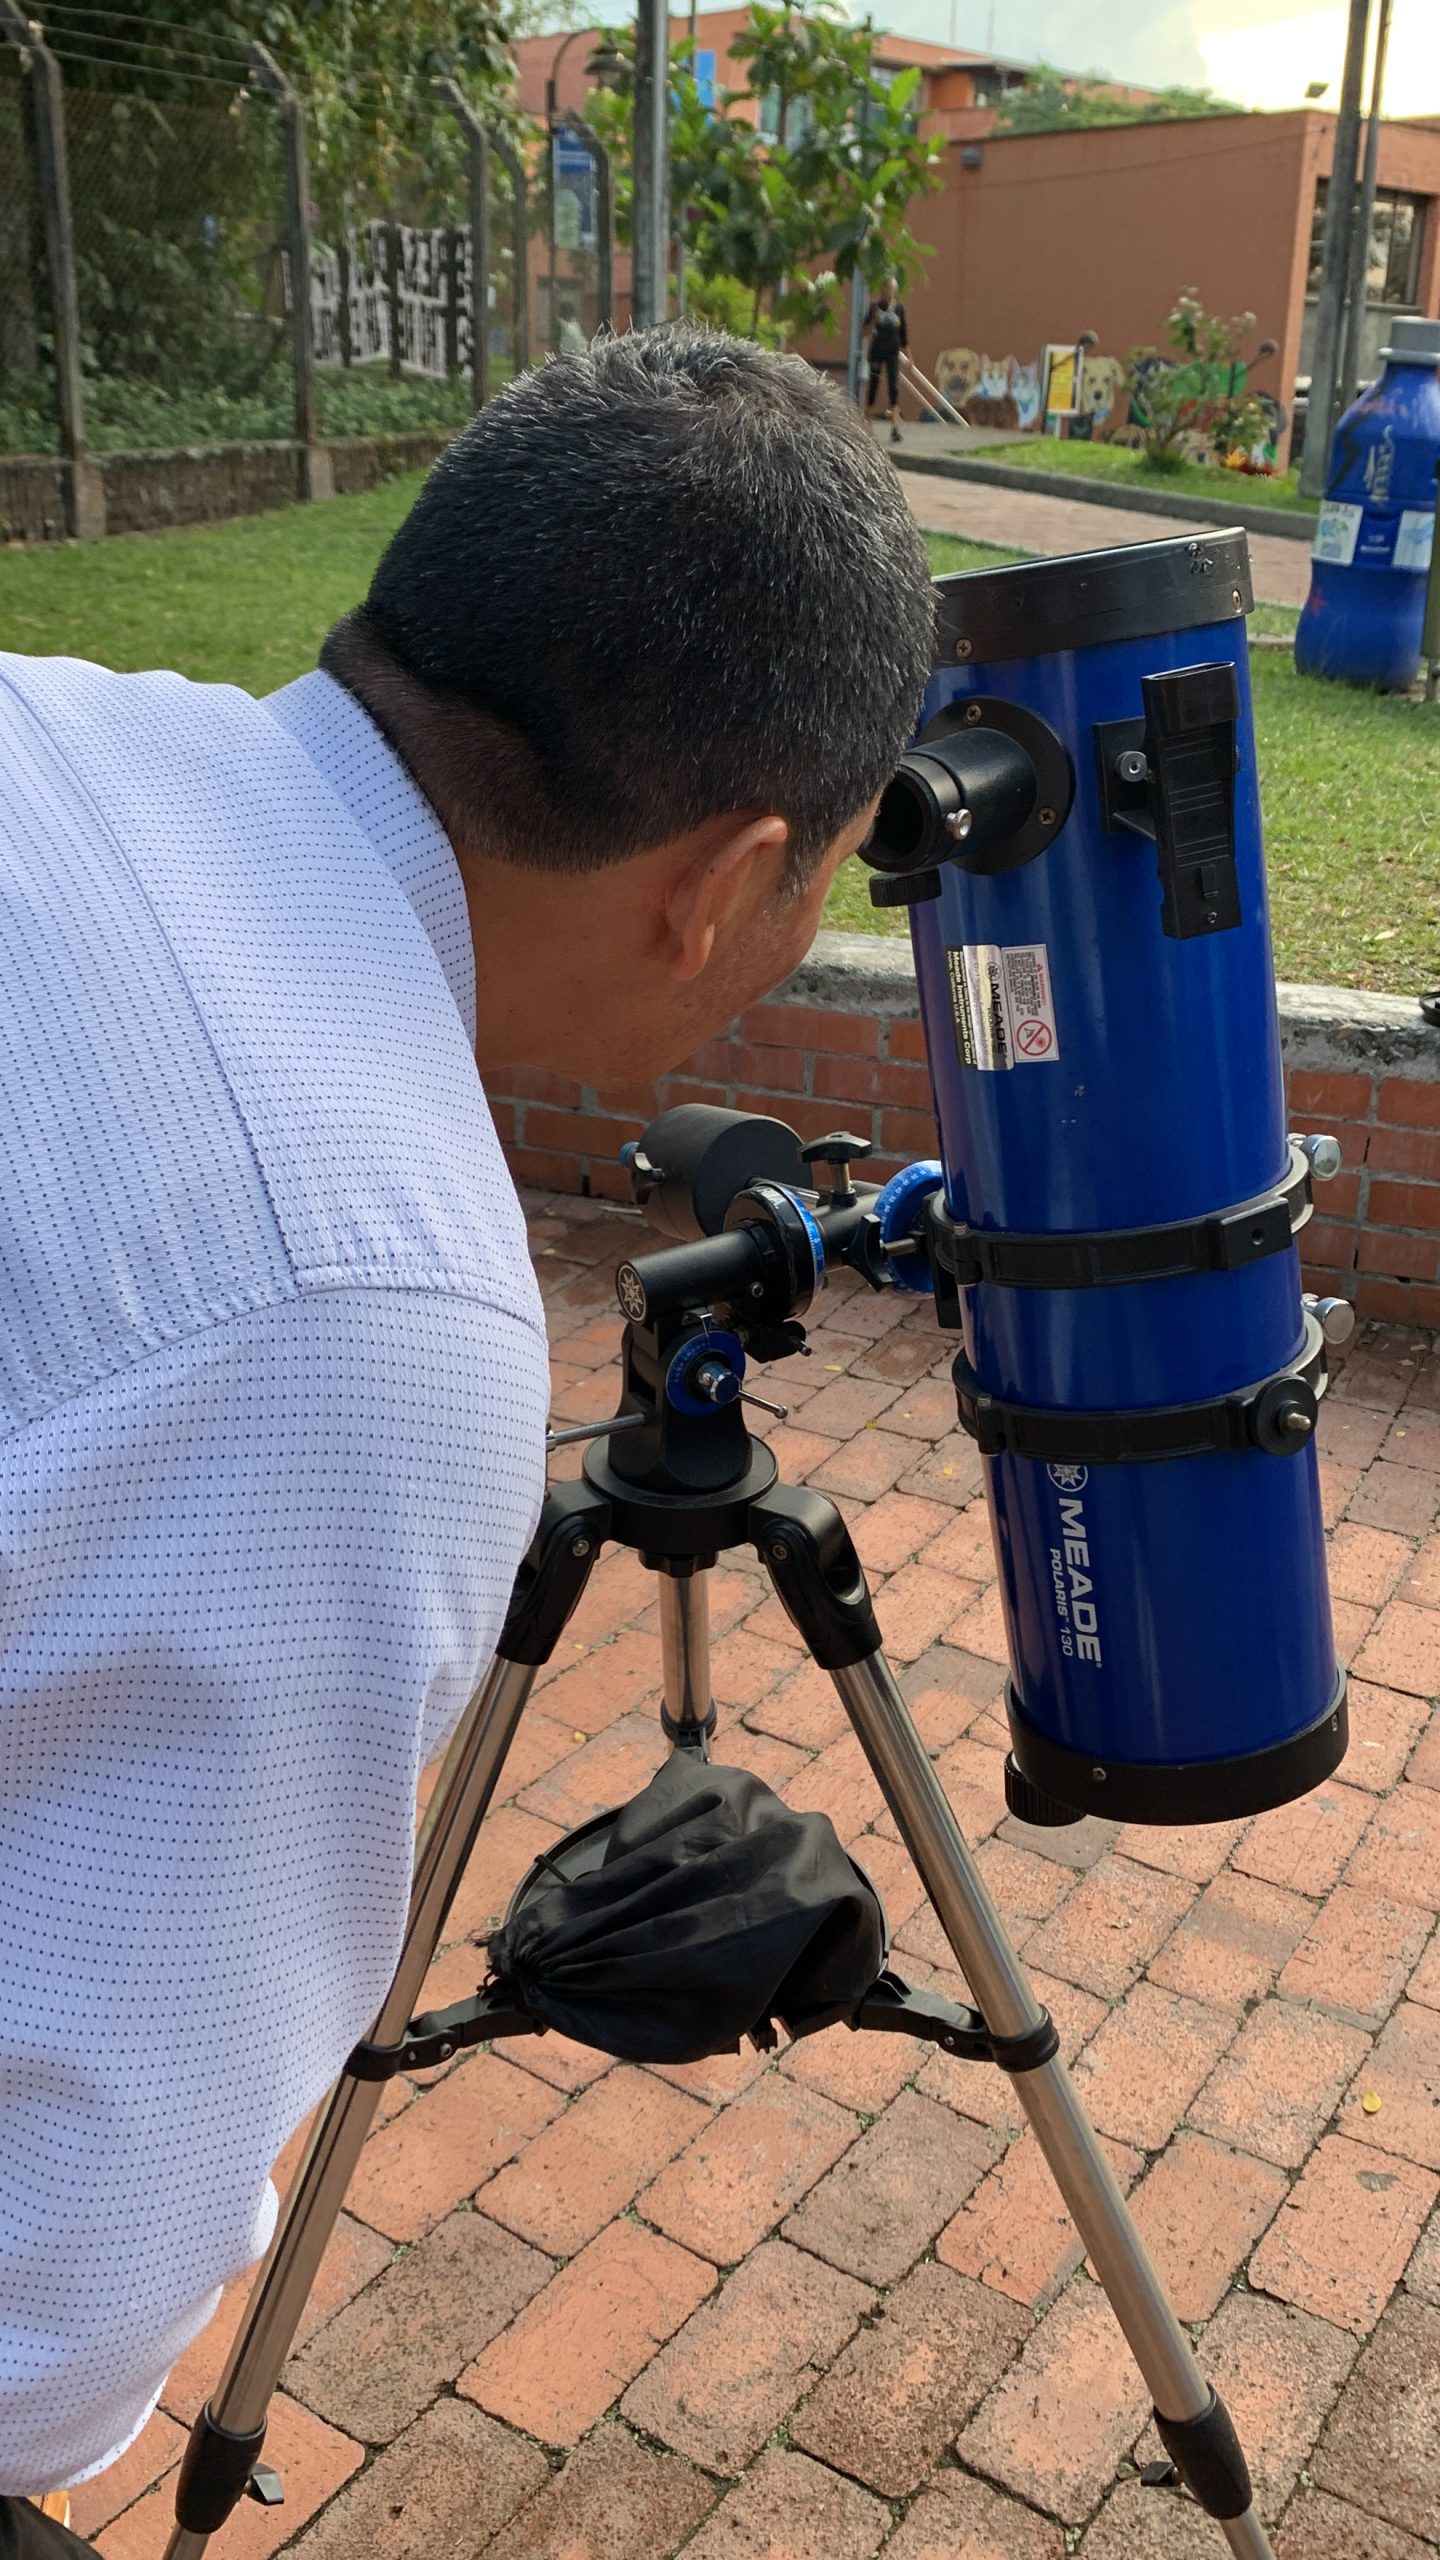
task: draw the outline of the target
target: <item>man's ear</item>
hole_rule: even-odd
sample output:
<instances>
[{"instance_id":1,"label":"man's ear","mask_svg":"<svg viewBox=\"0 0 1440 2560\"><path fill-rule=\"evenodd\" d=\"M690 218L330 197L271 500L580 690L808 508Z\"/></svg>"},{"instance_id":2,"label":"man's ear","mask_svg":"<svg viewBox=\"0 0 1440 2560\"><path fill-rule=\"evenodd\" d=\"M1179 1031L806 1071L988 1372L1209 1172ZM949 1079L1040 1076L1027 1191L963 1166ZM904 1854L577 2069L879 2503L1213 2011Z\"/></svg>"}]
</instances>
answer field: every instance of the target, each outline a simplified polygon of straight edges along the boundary
<instances>
[{"instance_id":1,"label":"man's ear","mask_svg":"<svg viewBox=\"0 0 1440 2560\"><path fill-rule=\"evenodd\" d=\"M696 846L672 876L665 892L663 911L668 944L670 975L683 983L697 978L708 964L718 931L742 898L759 863L777 869L790 835L786 820L777 814L722 821L718 836L707 830L704 841Z\"/></svg>"}]
</instances>

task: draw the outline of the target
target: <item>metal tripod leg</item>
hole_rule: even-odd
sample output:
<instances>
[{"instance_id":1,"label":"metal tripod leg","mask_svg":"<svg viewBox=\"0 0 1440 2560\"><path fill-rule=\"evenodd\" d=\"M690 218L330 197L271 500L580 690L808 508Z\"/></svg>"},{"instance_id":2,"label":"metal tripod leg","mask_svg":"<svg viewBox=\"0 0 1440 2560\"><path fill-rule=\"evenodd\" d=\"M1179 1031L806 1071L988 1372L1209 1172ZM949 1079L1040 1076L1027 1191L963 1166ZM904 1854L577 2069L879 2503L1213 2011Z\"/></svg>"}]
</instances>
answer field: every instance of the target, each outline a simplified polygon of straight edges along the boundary
<instances>
[{"instance_id":1,"label":"metal tripod leg","mask_svg":"<svg viewBox=\"0 0 1440 2560\"><path fill-rule=\"evenodd\" d=\"M661 1721L673 1749L685 1748L708 1760L716 1717L711 1693L708 1571L698 1565L683 1573L663 1571L658 1581L663 1683Z\"/></svg>"},{"instance_id":2,"label":"metal tripod leg","mask_svg":"<svg viewBox=\"0 0 1440 2560\"><path fill-rule=\"evenodd\" d=\"M408 1917L399 1965L368 2042L382 2048L402 2041L537 1673L580 1595L605 1532L606 1508L580 1486L550 1495L534 1543L520 1575L498 1655L456 1729L418 1839ZM176 2495L176 2522L164 2560L197 2560L242 2495L264 2441L267 2411L374 2116L383 2081L345 2073L335 2085L320 2114L217 2388L195 2422L183 2460Z\"/></svg>"},{"instance_id":3,"label":"metal tripod leg","mask_svg":"<svg viewBox=\"0 0 1440 2560\"><path fill-rule=\"evenodd\" d=\"M1232 2551L1246 2560L1273 2560L1271 2542L1248 2496L1248 2479L1227 2415L1206 2383L1152 2265L1059 2055L1013 2076L1019 2097L1151 2394L1166 2447L1217 2522ZM1023 2038L1042 2026L1044 2015L1006 1936L894 1678L882 1655L830 1671L871 1768L986 2024L1001 2039ZM1241 2513L1220 2511L1243 2497Z\"/></svg>"}]
</instances>

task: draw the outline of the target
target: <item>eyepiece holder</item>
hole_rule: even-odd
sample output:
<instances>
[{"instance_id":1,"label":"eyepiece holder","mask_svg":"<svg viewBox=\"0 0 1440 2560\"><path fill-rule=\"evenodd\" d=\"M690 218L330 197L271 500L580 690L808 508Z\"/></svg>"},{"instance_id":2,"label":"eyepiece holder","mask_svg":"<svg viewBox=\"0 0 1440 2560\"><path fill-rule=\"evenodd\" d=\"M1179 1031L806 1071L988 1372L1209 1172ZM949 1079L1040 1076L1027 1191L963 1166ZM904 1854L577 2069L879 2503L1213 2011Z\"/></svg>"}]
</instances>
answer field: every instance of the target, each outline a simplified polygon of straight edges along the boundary
<instances>
[{"instance_id":1,"label":"eyepiece holder","mask_svg":"<svg viewBox=\"0 0 1440 2560\"><path fill-rule=\"evenodd\" d=\"M1017 869L1043 853L1063 826L1074 796L1074 773L1067 749L1049 725L1022 706L986 697L970 697L945 707L906 754L882 797L864 859L880 876L870 884L875 905L915 904L938 896L941 865L950 864L970 873L994 875Z\"/></svg>"}]
</instances>

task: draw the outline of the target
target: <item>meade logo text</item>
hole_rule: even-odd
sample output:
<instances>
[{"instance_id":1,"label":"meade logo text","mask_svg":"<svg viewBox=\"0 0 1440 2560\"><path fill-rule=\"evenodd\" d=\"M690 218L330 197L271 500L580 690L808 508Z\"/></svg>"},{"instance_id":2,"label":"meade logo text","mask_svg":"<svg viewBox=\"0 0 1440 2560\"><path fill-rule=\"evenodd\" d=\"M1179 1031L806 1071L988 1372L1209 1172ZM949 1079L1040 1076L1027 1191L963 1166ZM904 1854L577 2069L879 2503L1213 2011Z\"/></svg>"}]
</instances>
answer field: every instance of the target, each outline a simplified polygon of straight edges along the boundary
<instances>
[{"instance_id":1,"label":"meade logo text","mask_svg":"<svg viewBox=\"0 0 1440 2560\"><path fill-rule=\"evenodd\" d=\"M1062 1542L1051 1550L1052 1584L1061 1631L1061 1647L1067 1655L1099 1665L1103 1660L1091 1567L1090 1545L1082 1495L1088 1483L1088 1471L1084 1466L1052 1465L1046 1470L1057 1491Z\"/></svg>"}]
</instances>

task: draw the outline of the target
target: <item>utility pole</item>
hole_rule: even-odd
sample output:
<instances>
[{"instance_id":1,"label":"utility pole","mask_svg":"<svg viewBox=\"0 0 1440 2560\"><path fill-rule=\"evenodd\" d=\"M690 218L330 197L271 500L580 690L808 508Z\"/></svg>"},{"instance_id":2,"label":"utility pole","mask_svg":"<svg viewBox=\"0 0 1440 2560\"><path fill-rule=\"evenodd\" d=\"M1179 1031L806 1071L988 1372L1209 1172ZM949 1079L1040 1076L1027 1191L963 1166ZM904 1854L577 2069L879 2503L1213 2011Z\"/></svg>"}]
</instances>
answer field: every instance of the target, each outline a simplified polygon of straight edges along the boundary
<instances>
[{"instance_id":1,"label":"utility pole","mask_svg":"<svg viewBox=\"0 0 1440 2560\"><path fill-rule=\"evenodd\" d=\"M1341 95L1334 131L1332 165L1327 195L1315 323L1305 441L1299 485L1304 495L1322 496L1328 469L1342 348L1344 306L1355 205L1356 165L1370 0L1351 0Z\"/></svg>"},{"instance_id":2,"label":"utility pole","mask_svg":"<svg viewBox=\"0 0 1440 2560\"><path fill-rule=\"evenodd\" d=\"M668 88L669 22L667 0L637 0L633 118L633 256L632 321L637 328L657 325L668 317L669 220L668 215Z\"/></svg>"},{"instance_id":3,"label":"utility pole","mask_svg":"<svg viewBox=\"0 0 1440 2560\"><path fill-rule=\"evenodd\" d=\"M1337 415L1344 413L1356 395L1362 364L1362 341L1366 312L1370 244L1376 192L1383 95L1392 0L1378 0L1375 50L1362 179L1350 257L1347 298L1348 310L1336 408Z\"/></svg>"}]
</instances>

